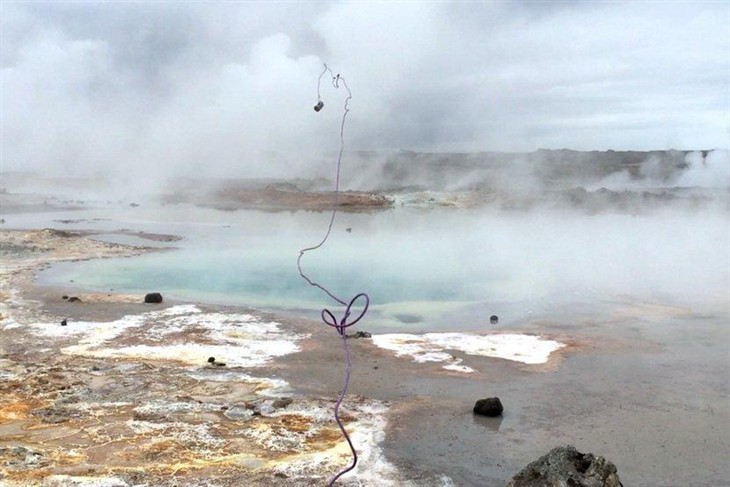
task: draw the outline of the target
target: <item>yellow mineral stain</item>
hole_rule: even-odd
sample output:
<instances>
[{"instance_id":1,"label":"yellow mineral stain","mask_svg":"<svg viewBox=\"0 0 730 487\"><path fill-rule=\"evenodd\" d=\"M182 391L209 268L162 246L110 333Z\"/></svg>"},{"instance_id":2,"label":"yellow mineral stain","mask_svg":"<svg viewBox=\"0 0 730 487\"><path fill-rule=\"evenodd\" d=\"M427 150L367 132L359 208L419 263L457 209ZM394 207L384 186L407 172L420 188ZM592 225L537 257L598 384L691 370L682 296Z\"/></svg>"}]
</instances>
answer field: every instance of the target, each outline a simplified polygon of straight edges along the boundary
<instances>
[{"instance_id":1,"label":"yellow mineral stain","mask_svg":"<svg viewBox=\"0 0 730 487\"><path fill-rule=\"evenodd\" d=\"M336 428L323 428L307 439L307 442L310 447L321 450L328 449L342 441L342 434L340 430Z\"/></svg>"},{"instance_id":2,"label":"yellow mineral stain","mask_svg":"<svg viewBox=\"0 0 730 487\"><path fill-rule=\"evenodd\" d=\"M30 401L22 402L13 403L0 409L0 424L6 423L10 421L27 419L30 415L30 411L45 405L43 401Z\"/></svg>"},{"instance_id":3,"label":"yellow mineral stain","mask_svg":"<svg viewBox=\"0 0 730 487\"><path fill-rule=\"evenodd\" d=\"M306 432L310 430L312 426L312 419L306 416L295 414L287 414L289 415L284 415L277 418L281 426L283 426L286 430L299 433Z\"/></svg>"}]
</instances>

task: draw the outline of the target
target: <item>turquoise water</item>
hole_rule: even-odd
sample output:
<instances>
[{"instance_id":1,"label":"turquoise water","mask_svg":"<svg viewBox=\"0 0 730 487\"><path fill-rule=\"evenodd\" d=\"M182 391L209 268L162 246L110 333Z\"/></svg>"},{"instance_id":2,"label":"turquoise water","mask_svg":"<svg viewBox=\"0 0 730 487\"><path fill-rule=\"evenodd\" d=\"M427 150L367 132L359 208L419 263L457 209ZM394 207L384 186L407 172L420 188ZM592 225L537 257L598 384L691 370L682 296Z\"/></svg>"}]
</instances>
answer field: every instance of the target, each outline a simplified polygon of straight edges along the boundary
<instances>
[{"instance_id":1,"label":"turquoise water","mask_svg":"<svg viewBox=\"0 0 730 487\"><path fill-rule=\"evenodd\" d=\"M574 303L630 299L723 306L730 283L730 225L725 215L666 214L649 217L609 215L490 213L462 210L398 210L372 214L339 214L332 235L324 247L305 256L303 266L310 277L346 300L363 290L372 297L374 327L431 329L480 328L492 313L503 317L502 324L508 324ZM135 230L176 233L184 237L175 250L126 259L106 259L56 265L40 277L44 284L61 285L73 280L75 285L90 289L138 292L158 291L181 299L253 306L268 309L287 309L313 316L322 307L334 304L318 290L307 285L298 275L295 261L300 248L318 243L327 227L328 213L306 213L218 212L168 208L146 213L148 218L122 222ZM119 227L121 215L113 215L108 227Z\"/></svg>"}]
</instances>

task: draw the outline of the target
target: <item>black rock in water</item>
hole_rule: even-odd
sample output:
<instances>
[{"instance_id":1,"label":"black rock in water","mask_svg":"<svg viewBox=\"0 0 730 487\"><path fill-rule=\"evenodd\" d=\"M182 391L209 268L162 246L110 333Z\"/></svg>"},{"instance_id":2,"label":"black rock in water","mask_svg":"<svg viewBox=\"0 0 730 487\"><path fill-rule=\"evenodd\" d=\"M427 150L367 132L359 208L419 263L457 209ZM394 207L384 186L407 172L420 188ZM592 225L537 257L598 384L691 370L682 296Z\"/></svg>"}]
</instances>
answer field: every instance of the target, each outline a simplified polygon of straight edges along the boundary
<instances>
[{"instance_id":1,"label":"black rock in water","mask_svg":"<svg viewBox=\"0 0 730 487\"><path fill-rule=\"evenodd\" d=\"M60 324L62 325L60 326L67 326L67 320L65 319L63 319Z\"/></svg>"},{"instance_id":2,"label":"black rock in water","mask_svg":"<svg viewBox=\"0 0 730 487\"><path fill-rule=\"evenodd\" d=\"M506 487L560 487L564 486L585 487L623 487L617 473L617 469L615 465L601 456L595 456L590 453L585 454L578 452L573 446L568 445L555 448L545 455L528 465L508 482Z\"/></svg>"},{"instance_id":3,"label":"black rock in water","mask_svg":"<svg viewBox=\"0 0 730 487\"><path fill-rule=\"evenodd\" d=\"M349 336L351 336L353 338L371 338L372 336L373 335L369 332L365 331L358 331L354 334Z\"/></svg>"},{"instance_id":4,"label":"black rock in water","mask_svg":"<svg viewBox=\"0 0 730 487\"><path fill-rule=\"evenodd\" d=\"M147 303L151 303L155 304L162 303L163 301L162 295L159 293L149 293L145 295L144 302Z\"/></svg>"},{"instance_id":5,"label":"black rock in water","mask_svg":"<svg viewBox=\"0 0 730 487\"><path fill-rule=\"evenodd\" d=\"M64 300L68 300L69 298L69 296L67 295L63 295L62 298Z\"/></svg>"},{"instance_id":6,"label":"black rock in water","mask_svg":"<svg viewBox=\"0 0 730 487\"><path fill-rule=\"evenodd\" d=\"M493 324L498 324L498 316L496 315L492 315L490 318L490 323Z\"/></svg>"},{"instance_id":7,"label":"black rock in water","mask_svg":"<svg viewBox=\"0 0 730 487\"><path fill-rule=\"evenodd\" d=\"M81 299L75 296L72 296L68 298L68 302L82 302Z\"/></svg>"},{"instance_id":8,"label":"black rock in water","mask_svg":"<svg viewBox=\"0 0 730 487\"><path fill-rule=\"evenodd\" d=\"M213 364L211 363L215 363L215 358L213 357L209 357L207 361L207 362Z\"/></svg>"},{"instance_id":9,"label":"black rock in water","mask_svg":"<svg viewBox=\"0 0 730 487\"><path fill-rule=\"evenodd\" d=\"M492 398L487 398L478 400L475 405L472 413L491 417L495 417L501 415L503 411L503 406L499 398L494 397Z\"/></svg>"}]
</instances>

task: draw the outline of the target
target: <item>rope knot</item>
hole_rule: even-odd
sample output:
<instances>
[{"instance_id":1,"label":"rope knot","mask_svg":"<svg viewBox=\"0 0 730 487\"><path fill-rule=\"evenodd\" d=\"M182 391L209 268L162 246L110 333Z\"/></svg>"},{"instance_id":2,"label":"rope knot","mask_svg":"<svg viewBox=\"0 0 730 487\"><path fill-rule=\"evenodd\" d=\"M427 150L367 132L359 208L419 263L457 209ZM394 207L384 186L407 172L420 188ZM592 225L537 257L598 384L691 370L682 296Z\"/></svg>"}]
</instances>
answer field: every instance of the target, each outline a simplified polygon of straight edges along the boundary
<instances>
[{"instance_id":1,"label":"rope knot","mask_svg":"<svg viewBox=\"0 0 730 487\"><path fill-rule=\"evenodd\" d=\"M334 327L342 337L345 337L346 328L352 326L361 320L367 312L370 303L369 296L365 293L359 293L353 297L347 305L343 316L338 322L334 315L330 310L326 308L322 310L321 315L322 321L329 326ZM353 307L360 298L364 299L364 305L357 318L352 321L347 322L353 312Z\"/></svg>"}]
</instances>

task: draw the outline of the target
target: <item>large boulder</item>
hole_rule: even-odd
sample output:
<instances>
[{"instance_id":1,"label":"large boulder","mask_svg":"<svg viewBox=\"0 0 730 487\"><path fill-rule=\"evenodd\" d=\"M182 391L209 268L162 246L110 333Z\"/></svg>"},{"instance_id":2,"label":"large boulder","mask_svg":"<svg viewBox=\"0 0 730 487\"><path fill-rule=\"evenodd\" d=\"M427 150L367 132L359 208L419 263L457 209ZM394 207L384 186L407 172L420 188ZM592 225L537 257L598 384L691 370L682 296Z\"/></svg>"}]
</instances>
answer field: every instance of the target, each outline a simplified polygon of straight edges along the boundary
<instances>
[{"instance_id":1,"label":"large boulder","mask_svg":"<svg viewBox=\"0 0 730 487\"><path fill-rule=\"evenodd\" d=\"M528 465L508 482L506 487L624 487L619 479L616 466L602 456L595 456L590 453L580 453L573 446L567 445L555 448L545 455Z\"/></svg>"}]
</instances>

